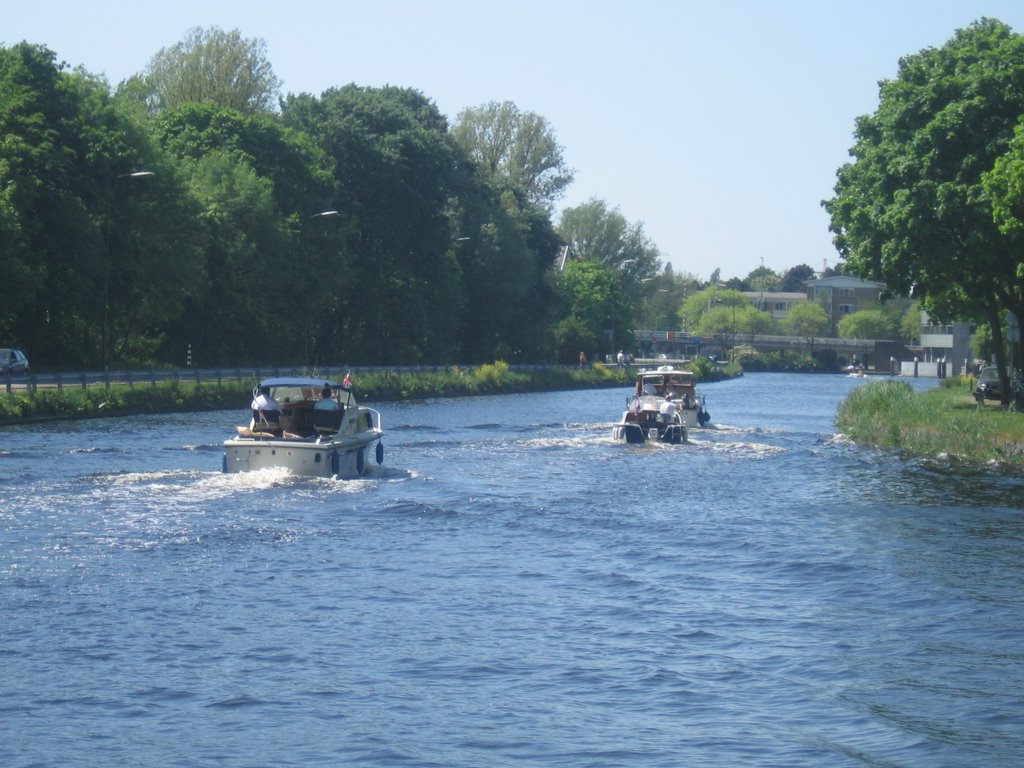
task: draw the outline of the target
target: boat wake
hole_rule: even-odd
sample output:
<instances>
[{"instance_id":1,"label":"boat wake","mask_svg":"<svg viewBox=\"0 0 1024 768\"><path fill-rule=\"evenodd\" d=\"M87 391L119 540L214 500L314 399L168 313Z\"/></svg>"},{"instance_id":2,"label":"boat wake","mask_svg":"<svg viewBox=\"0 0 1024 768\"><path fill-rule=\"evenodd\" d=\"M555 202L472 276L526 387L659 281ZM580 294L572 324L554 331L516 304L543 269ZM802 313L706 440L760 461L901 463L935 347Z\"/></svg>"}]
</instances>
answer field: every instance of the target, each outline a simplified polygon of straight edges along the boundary
<instances>
[{"instance_id":1,"label":"boat wake","mask_svg":"<svg viewBox=\"0 0 1024 768\"><path fill-rule=\"evenodd\" d=\"M286 488L301 492L359 494L377 487L383 482L393 482L409 479L414 476L409 471L383 466L368 467L365 476L354 479L344 479L296 474L283 467L271 467L245 472L228 474L218 471L172 470L92 475L89 481L109 497L140 498L146 496L159 496L161 504L188 503L204 499L219 499L242 493L257 492L277 488Z\"/></svg>"},{"instance_id":2,"label":"boat wake","mask_svg":"<svg viewBox=\"0 0 1024 768\"><path fill-rule=\"evenodd\" d=\"M577 448L591 445L598 441L603 439L603 436L583 436L579 434L568 431L564 434L525 440L519 443L519 447L535 448L540 449Z\"/></svg>"},{"instance_id":3,"label":"boat wake","mask_svg":"<svg viewBox=\"0 0 1024 768\"><path fill-rule=\"evenodd\" d=\"M746 441L706 441L696 440L691 437L691 443L699 447L706 448L715 453L754 459L764 459L788 453L786 448L782 446Z\"/></svg>"}]
</instances>

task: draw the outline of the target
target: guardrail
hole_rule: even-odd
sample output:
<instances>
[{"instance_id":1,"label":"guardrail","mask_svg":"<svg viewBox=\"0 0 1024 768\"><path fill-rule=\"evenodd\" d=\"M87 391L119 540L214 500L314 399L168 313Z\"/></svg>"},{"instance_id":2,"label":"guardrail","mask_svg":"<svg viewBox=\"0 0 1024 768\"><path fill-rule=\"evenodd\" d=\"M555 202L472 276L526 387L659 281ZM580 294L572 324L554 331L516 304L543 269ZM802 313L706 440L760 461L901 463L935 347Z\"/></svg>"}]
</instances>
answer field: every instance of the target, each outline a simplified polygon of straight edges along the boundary
<instances>
[{"instance_id":1,"label":"guardrail","mask_svg":"<svg viewBox=\"0 0 1024 768\"><path fill-rule=\"evenodd\" d=\"M156 387L159 383L169 381L183 381L221 384L225 381L250 381L254 383L266 377L293 376L313 376L327 380L340 379L350 372L355 377L361 374L393 372L397 373L442 372L450 370L453 366L443 365L423 365L419 366L349 366L312 369L301 367L246 367L203 369L195 368L177 369L129 370L98 372L72 372L34 373L3 376L7 395L17 390L28 390L34 392L40 388L54 388L59 391L66 387L86 389L95 386L109 387L113 384L133 386L138 385ZM572 366L539 365L510 365L512 370L534 370L546 368L575 368Z\"/></svg>"},{"instance_id":2,"label":"guardrail","mask_svg":"<svg viewBox=\"0 0 1024 768\"><path fill-rule=\"evenodd\" d=\"M309 369L276 367L267 368L243 367L245 368L122 370L99 372L67 372L15 375L6 377L5 385L8 394L17 389L36 390L40 388L54 388L61 390L66 387L86 389L93 386L109 386L113 384L154 386L167 381L188 381L198 383L222 383L226 381L255 381L268 376L310 375ZM335 376L341 377L350 369L354 374L357 369L346 368L339 373L337 369L317 370L314 375L330 379Z\"/></svg>"}]
</instances>

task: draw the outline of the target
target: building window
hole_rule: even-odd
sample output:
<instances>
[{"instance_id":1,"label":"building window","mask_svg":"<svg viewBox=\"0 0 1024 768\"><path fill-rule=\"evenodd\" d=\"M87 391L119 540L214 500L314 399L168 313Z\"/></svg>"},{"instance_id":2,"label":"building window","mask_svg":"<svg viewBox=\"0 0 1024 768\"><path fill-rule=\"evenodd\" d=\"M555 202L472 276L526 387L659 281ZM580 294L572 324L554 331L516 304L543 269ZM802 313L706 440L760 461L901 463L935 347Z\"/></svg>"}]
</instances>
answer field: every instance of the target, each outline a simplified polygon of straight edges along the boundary
<instances>
[{"instance_id":1,"label":"building window","mask_svg":"<svg viewBox=\"0 0 1024 768\"><path fill-rule=\"evenodd\" d=\"M839 304L839 314L851 314L856 312L856 306L848 304Z\"/></svg>"}]
</instances>

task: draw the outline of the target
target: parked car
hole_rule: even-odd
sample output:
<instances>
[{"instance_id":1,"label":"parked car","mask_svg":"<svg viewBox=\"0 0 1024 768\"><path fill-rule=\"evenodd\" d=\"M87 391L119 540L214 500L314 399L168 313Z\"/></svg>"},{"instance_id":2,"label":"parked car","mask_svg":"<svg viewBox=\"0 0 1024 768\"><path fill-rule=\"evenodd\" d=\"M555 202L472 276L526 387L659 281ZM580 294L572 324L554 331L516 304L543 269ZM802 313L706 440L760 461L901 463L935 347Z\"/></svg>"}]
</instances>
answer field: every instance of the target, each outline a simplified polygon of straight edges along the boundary
<instances>
[{"instance_id":1,"label":"parked car","mask_svg":"<svg viewBox=\"0 0 1024 768\"><path fill-rule=\"evenodd\" d=\"M23 373L27 371L29 367L28 359L22 350L15 348L0 348L0 371L4 374Z\"/></svg>"},{"instance_id":2,"label":"parked car","mask_svg":"<svg viewBox=\"0 0 1024 768\"><path fill-rule=\"evenodd\" d=\"M986 366L980 372L977 384L973 392L974 399L980 404L987 400L1002 400L1002 384L1000 380L997 367L993 366ZM1011 400L1019 400L1021 396L1021 383L1016 376L1012 376L1010 384L1011 388Z\"/></svg>"}]
</instances>

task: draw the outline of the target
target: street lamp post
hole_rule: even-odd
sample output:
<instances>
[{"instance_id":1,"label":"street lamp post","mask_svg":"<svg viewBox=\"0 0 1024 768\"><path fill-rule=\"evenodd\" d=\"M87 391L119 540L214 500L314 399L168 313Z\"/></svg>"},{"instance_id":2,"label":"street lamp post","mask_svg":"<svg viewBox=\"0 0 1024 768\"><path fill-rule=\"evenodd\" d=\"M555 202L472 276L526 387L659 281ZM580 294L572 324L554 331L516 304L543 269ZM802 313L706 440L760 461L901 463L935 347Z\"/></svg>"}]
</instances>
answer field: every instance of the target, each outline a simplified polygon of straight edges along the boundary
<instances>
[{"instance_id":1,"label":"street lamp post","mask_svg":"<svg viewBox=\"0 0 1024 768\"><path fill-rule=\"evenodd\" d=\"M302 313L301 329L303 340L302 362L304 366L311 367L318 363L322 348L323 336L321 332L311 349L311 337L313 333L311 329L309 313ZM310 263L310 249L303 243L304 282L301 288L306 299L311 295L313 282L323 279L319 269L314 269ZM306 214L309 220L340 219L344 217L338 209L328 209L312 214ZM324 245L325 230L318 228L315 235L318 246L316 250L317 255L323 254L325 259L328 254ZM302 241L307 240L304 231Z\"/></svg>"},{"instance_id":2,"label":"street lamp post","mask_svg":"<svg viewBox=\"0 0 1024 768\"><path fill-rule=\"evenodd\" d=\"M610 341L610 352L613 362L615 359L615 292L616 285L612 285L609 298L610 308L610 330L608 334ZM620 269L615 272L617 278L622 268L637 261L634 259L627 259L620 262L618 266Z\"/></svg>"},{"instance_id":3,"label":"street lamp post","mask_svg":"<svg viewBox=\"0 0 1024 768\"><path fill-rule=\"evenodd\" d=\"M110 288L113 264L113 255L110 243L110 232L112 224L112 211L113 181L108 186L106 213L104 224L104 246L106 259L103 294L103 310L101 340L101 359L103 372L108 370ZM117 179L140 179L155 176L154 171L140 170L113 177Z\"/></svg>"},{"instance_id":4,"label":"street lamp post","mask_svg":"<svg viewBox=\"0 0 1024 768\"><path fill-rule=\"evenodd\" d=\"M446 364L445 343L446 334L445 327L455 325L451 320L452 314L450 302L442 300L434 301L437 311L437 364L441 366ZM469 236L456 236L454 240L453 252L458 255L463 245L473 239ZM445 295L450 277L447 273L443 275L444 283L439 283L438 292L440 298ZM450 349L448 353L449 361L452 356ZM453 330L451 336L455 335Z\"/></svg>"}]
</instances>

